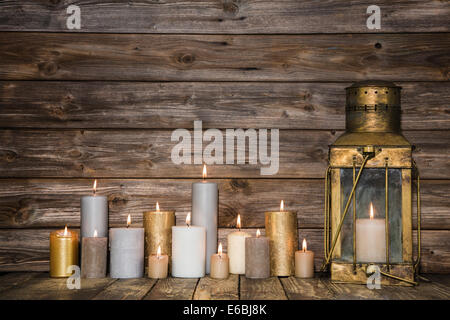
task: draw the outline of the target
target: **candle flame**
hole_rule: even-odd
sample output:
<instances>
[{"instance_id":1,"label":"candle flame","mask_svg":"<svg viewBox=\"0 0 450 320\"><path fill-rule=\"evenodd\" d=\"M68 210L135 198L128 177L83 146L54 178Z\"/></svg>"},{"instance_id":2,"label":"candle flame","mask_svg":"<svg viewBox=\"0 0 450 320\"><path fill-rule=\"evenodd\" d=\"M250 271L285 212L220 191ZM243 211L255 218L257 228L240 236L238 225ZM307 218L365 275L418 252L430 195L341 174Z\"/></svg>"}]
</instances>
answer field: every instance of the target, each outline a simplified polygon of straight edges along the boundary
<instances>
[{"instance_id":1,"label":"candle flame","mask_svg":"<svg viewBox=\"0 0 450 320\"><path fill-rule=\"evenodd\" d=\"M241 229L241 221L240 214L238 214L237 219L237 228L240 229Z\"/></svg>"},{"instance_id":2,"label":"candle flame","mask_svg":"<svg viewBox=\"0 0 450 320\"><path fill-rule=\"evenodd\" d=\"M206 179L207 177L207 171L205 163L203 166L203 170L202 175L203 179Z\"/></svg>"},{"instance_id":3,"label":"candle flame","mask_svg":"<svg viewBox=\"0 0 450 320\"><path fill-rule=\"evenodd\" d=\"M306 239L303 239L302 246L302 251L305 252L307 251L307 244Z\"/></svg>"},{"instance_id":4,"label":"candle flame","mask_svg":"<svg viewBox=\"0 0 450 320\"><path fill-rule=\"evenodd\" d=\"M374 217L374 212L373 205L371 202L370 207L370 219L372 220Z\"/></svg>"},{"instance_id":5,"label":"candle flame","mask_svg":"<svg viewBox=\"0 0 450 320\"><path fill-rule=\"evenodd\" d=\"M97 184L97 179L94 180L93 189L93 194L95 195L96 194Z\"/></svg>"},{"instance_id":6,"label":"candle flame","mask_svg":"<svg viewBox=\"0 0 450 320\"><path fill-rule=\"evenodd\" d=\"M256 237L260 237L261 234L259 229L257 229L256 236Z\"/></svg>"},{"instance_id":7,"label":"candle flame","mask_svg":"<svg viewBox=\"0 0 450 320\"><path fill-rule=\"evenodd\" d=\"M156 211L159 212L160 211L160 207L158 201L156 204Z\"/></svg>"},{"instance_id":8,"label":"candle flame","mask_svg":"<svg viewBox=\"0 0 450 320\"><path fill-rule=\"evenodd\" d=\"M64 231L64 234L62 235L67 236L68 235L68 231L67 226L66 224Z\"/></svg>"},{"instance_id":9,"label":"candle flame","mask_svg":"<svg viewBox=\"0 0 450 320\"><path fill-rule=\"evenodd\" d=\"M157 252L156 256L157 254L157 258L160 258L161 256L161 248L162 247L158 246Z\"/></svg>"},{"instance_id":10,"label":"candle flame","mask_svg":"<svg viewBox=\"0 0 450 320\"><path fill-rule=\"evenodd\" d=\"M221 258L222 254L222 246L221 242L219 242L218 250L218 254Z\"/></svg>"},{"instance_id":11,"label":"candle flame","mask_svg":"<svg viewBox=\"0 0 450 320\"><path fill-rule=\"evenodd\" d=\"M98 233L96 229L94 231L93 237L98 237Z\"/></svg>"},{"instance_id":12,"label":"candle flame","mask_svg":"<svg viewBox=\"0 0 450 320\"><path fill-rule=\"evenodd\" d=\"M280 205L280 211L284 211L284 200L281 200Z\"/></svg>"},{"instance_id":13,"label":"candle flame","mask_svg":"<svg viewBox=\"0 0 450 320\"><path fill-rule=\"evenodd\" d=\"M191 213L190 212L187 214L186 221L187 226L190 226L191 222Z\"/></svg>"},{"instance_id":14,"label":"candle flame","mask_svg":"<svg viewBox=\"0 0 450 320\"><path fill-rule=\"evenodd\" d=\"M132 215L128 214L127 221L127 226L128 228L131 224L131 216Z\"/></svg>"}]
</instances>

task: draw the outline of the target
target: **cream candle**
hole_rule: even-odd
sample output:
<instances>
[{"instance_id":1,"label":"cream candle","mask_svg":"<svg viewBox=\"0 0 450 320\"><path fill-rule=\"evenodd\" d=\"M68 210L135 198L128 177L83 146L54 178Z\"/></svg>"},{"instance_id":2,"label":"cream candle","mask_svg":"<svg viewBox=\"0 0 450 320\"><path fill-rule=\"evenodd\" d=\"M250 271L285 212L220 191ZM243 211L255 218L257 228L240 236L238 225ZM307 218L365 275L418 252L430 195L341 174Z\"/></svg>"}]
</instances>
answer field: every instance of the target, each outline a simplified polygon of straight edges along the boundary
<instances>
[{"instance_id":1,"label":"cream candle","mask_svg":"<svg viewBox=\"0 0 450 320\"><path fill-rule=\"evenodd\" d=\"M211 256L211 269L210 276L211 278L220 279L224 279L228 278L229 274L229 260L228 255L222 252L222 245L220 242L218 248L218 253Z\"/></svg>"},{"instance_id":2,"label":"cream candle","mask_svg":"<svg viewBox=\"0 0 450 320\"><path fill-rule=\"evenodd\" d=\"M245 240L245 276L248 278L261 279L270 277L270 267L269 244L269 238L260 236L260 230L258 229L255 237L247 237Z\"/></svg>"},{"instance_id":3,"label":"cream candle","mask_svg":"<svg viewBox=\"0 0 450 320\"><path fill-rule=\"evenodd\" d=\"M130 228L131 222L131 216L128 214L127 224L127 228L114 228L110 229L110 274L111 278L139 278L143 277L144 265L144 228Z\"/></svg>"},{"instance_id":4,"label":"cream candle","mask_svg":"<svg viewBox=\"0 0 450 320\"><path fill-rule=\"evenodd\" d=\"M149 278L158 279L162 279L167 277L168 271L168 255L162 254L161 253L161 248L162 247L158 246L156 255L150 255L148 258L148 276Z\"/></svg>"},{"instance_id":5,"label":"cream candle","mask_svg":"<svg viewBox=\"0 0 450 320\"><path fill-rule=\"evenodd\" d=\"M205 227L206 233L206 273L210 274L210 266L211 256L214 254L217 247L217 231L218 209L218 187L217 183L209 182L206 181L207 173L205 164L203 167L203 180L204 181L192 184L192 221L193 225L201 226Z\"/></svg>"},{"instance_id":6,"label":"cream candle","mask_svg":"<svg viewBox=\"0 0 450 320\"><path fill-rule=\"evenodd\" d=\"M172 277L191 278L203 277L205 274L205 269L206 263L205 259L206 255L206 232L204 227L200 226L194 226L190 225L190 212L186 219L186 226L172 226Z\"/></svg>"},{"instance_id":7,"label":"cream candle","mask_svg":"<svg viewBox=\"0 0 450 320\"><path fill-rule=\"evenodd\" d=\"M240 230L241 227L241 221L240 216L238 213L237 222L237 227L240 231L233 232L229 234L227 238L228 242L228 253L230 261L229 269L230 273L235 274L245 274L245 239L250 236L249 234Z\"/></svg>"},{"instance_id":8,"label":"cream candle","mask_svg":"<svg viewBox=\"0 0 450 320\"><path fill-rule=\"evenodd\" d=\"M81 205L80 203L81 211L80 215L81 223L81 238L86 237L93 237L94 230L97 230L98 237L108 237L108 202L106 196L100 196L96 194L97 188L97 180L95 180L93 185L92 194L91 196L83 196L81 199Z\"/></svg>"},{"instance_id":9,"label":"cream candle","mask_svg":"<svg viewBox=\"0 0 450 320\"><path fill-rule=\"evenodd\" d=\"M369 219L356 219L356 256L358 262L369 262L382 263L386 262L386 256L385 219L374 219L374 211L372 203L370 205L370 214Z\"/></svg>"},{"instance_id":10,"label":"cream candle","mask_svg":"<svg viewBox=\"0 0 450 320\"><path fill-rule=\"evenodd\" d=\"M306 239L303 239L302 246L302 250L296 251L295 254L295 276L299 278L314 278L314 252L307 250L307 246Z\"/></svg>"}]
</instances>

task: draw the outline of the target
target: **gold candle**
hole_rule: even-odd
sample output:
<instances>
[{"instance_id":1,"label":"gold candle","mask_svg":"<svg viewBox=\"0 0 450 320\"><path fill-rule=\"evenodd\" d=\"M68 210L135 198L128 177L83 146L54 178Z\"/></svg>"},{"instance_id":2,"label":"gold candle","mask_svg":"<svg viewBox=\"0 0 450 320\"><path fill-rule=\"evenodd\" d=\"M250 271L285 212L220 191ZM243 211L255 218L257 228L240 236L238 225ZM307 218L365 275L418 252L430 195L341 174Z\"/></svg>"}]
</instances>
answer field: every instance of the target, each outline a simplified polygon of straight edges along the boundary
<instances>
[{"instance_id":1,"label":"gold candle","mask_svg":"<svg viewBox=\"0 0 450 320\"><path fill-rule=\"evenodd\" d=\"M149 261L149 256L158 254L157 253L158 248L160 245L162 254L168 255L169 259L169 266L171 261L172 239L172 228L175 224L175 211L160 211L159 204L157 201L156 207L156 211L150 211L144 212L144 217L143 221L145 232L145 261ZM146 262L145 272L148 276L148 265Z\"/></svg>"},{"instance_id":2,"label":"gold candle","mask_svg":"<svg viewBox=\"0 0 450 320\"><path fill-rule=\"evenodd\" d=\"M78 233L67 230L67 225L64 230L58 230L50 233L50 277L68 277L72 275L72 272L68 272L68 267L72 265L78 265Z\"/></svg>"},{"instance_id":3,"label":"gold candle","mask_svg":"<svg viewBox=\"0 0 450 320\"><path fill-rule=\"evenodd\" d=\"M265 223L266 235L269 239L270 259L271 276L290 276L294 274L295 270L294 259L296 251L298 247L297 222L297 217L296 212L284 210L284 203L282 199L280 206L280 211L266 212L265 215Z\"/></svg>"}]
</instances>

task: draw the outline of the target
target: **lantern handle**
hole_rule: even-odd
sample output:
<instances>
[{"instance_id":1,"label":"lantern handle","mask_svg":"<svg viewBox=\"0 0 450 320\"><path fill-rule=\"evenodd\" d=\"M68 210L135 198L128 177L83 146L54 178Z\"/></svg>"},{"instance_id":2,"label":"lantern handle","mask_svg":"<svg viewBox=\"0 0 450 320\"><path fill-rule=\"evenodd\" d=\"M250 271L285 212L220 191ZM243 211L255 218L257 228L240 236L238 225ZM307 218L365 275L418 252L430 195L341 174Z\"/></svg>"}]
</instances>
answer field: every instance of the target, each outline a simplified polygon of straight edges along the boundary
<instances>
[{"instance_id":1,"label":"lantern handle","mask_svg":"<svg viewBox=\"0 0 450 320\"><path fill-rule=\"evenodd\" d=\"M416 174L417 186L417 191L416 189L417 197L417 242L417 258L415 262L414 263L414 270L418 275L418 271L421 258L421 210L420 189L420 176L418 168L414 160L412 160L413 167Z\"/></svg>"}]
</instances>

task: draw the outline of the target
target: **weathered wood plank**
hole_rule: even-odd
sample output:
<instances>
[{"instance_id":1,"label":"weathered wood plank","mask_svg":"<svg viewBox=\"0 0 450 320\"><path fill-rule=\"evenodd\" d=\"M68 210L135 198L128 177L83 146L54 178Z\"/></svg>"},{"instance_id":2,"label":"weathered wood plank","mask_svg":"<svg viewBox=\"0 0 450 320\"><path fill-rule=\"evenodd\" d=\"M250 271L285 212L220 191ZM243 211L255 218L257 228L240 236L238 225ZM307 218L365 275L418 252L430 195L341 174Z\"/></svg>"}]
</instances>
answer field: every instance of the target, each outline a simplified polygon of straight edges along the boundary
<instances>
[{"instance_id":1,"label":"weathered wood plank","mask_svg":"<svg viewBox=\"0 0 450 320\"><path fill-rule=\"evenodd\" d=\"M32 272L31 274L30 272L24 273L17 273L13 272L15 273L9 273L5 274L0 277L0 299L1 297L1 292L6 290L17 286L22 284L31 279L39 275L39 273Z\"/></svg>"},{"instance_id":2,"label":"weathered wood plank","mask_svg":"<svg viewBox=\"0 0 450 320\"><path fill-rule=\"evenodd\" d=\"M353 284L340 284L329 281L327 284L329 288L333 295L333 299L338 300L383 300L383 296L375 289L372 290L363 285Z\"/></svg>"},{"instance_id":3,"label":"weathered wood plank","mask_svg":"<svg viewBox=\"0 0 450 320\"><path fill-rule=\"evenodd\" d=\"M90 300L107 286L117 280L115 279L108 278L96 279L81 279L81 289L68 289L66 283L67 279L63 278L49 278L47 273L41 277L33 278L20 285L0 293L0 298L7 300Z\"/></svg>"},{"instance_id":4,"label":"weathered wood plank","mask_svg":"<svg viewBox=\"0 0 450 320\"><path fill-rule=\"evenodd\" d=\"M238 83L223 82L217 83L180 82L176 83L113 82L29 81L2 81L0 85L0 127L21 128L164 128L192 128L194 120L203 120L203 128L269 128L292 129L345 129L345 89L351 83L260 83L256 82ZM450 117L446 101L450 100L450 82L415 82L413 83L398 83L402 88L402 126L404 130L450 129Z\"/></svg>"},{"instance_id":5,"label":"weathered wood plank","mask_svg":"<svg viewBox=\"0 0 450 320\"><path fill-rule=\"evenodd\" d=\"M439 283L427 283L421 281L418 286L412 287L394 287L384 286L379 290L373 290L376 291L385 298L383 299L396 300L450 300L450 288L446 287L446 286Z\"/></svg>"},{"instance_id":6,"label":"weathered wood plank","mask_svg":"<svg viewBox=\"0 0 450 320\"><path fill-rule=\"evenodd\" d=\"M450 40L447 34L405 34L295 35L234 35L179 35L91 34L25 33L7 32L0 35L0 79L5 80L131 80L162 81L294 81L345 81L364 80L368 78L401 81L442 81L449 80L449 60L448 51Z\"/></svg>"},{"instance_id":7,"label":"weathered wood plank","mask_svg":"<svg viewBox=\"0 0 450 320\"><path fill-rule=\"evenodd\" d=\"M328 282L329 280L324 278L320 278L316 276L315 278L307 279L302 279L294 277L280 278L282 284L287 296L289 300L316 300L329 299L333 298L333 294L328 287L324 282Z\"/></svg>"},{"instance_id":8,"label":"weathered wood plank","mask_svg":"<svg viewBox=\"0 0 450 320\"><path fill-rule=\"evenodd\" d=\"M145 296L144 300L192 300L194 293L196 287L199 279L193 278L167 278L158 280L152 290Z\"/></svg>"},{"instance_id":9,"label":"weathered wood plank","mask_svg":"<svg viewBox=\"0 0 450 320\"><path fill-rule=\"evenodd\" d=\"M281 179L225 179L216 181L219 185L220 194L219 201L219 227L235 227L236 217L240 212L244 227L264 228L264 212L277 209L282 198L289 209L297 211L299 228L323 228L323 180ZM91 194L92 180L80 179L13 179L0 179L0 228L15 228L60 227L67 223L70 227L79 227L80 219L80 196ZM149 180L137 179L100 179L98 183L98 194L107 195L109 202L109 221L111 227L123 226L128 214L132 214L133 222L142 223L142 212L153 209L157 200L163 208L176 210L177 223L183 224L187 213L191 208L191 183L197 180L171 179L153 179ZM421 185L422 201L422 228L427 229L450 229L449 198L448 192L450 180L424 180ZM413 209L417 208L413 203Z\"/></svg>"},{"instance_id":10,"label":"weathered wood plank","mask_svg":"<svg viewBox=\"0 0 450 320\"><path fill-rule=\"evenodd\" d=\"M0 229L0 271L48 271L49 265L49 234L53 229ZM450 231L446 230L422 230L422 249L421 272L426 273L450 273ZM323 238L321 229L299 229L299 242L305 237L309 248L315 252L315 270L318 271L323 261ZM229 233L236 230L220 228L219 231L219 239L222 243L225 251L227 246L226 238ZM243 229L254 235L257 229ZM163 283L158 286L164 286Z\"/></svg>"},{"instance_id":11,"label":"weathered wood plank","mask_svg":"<svg viewBox=\"0 0 450 320\"><path fill-rule=\"evenodd\" d=\"M175 164L171 157L172 150L180 141L171 141L172 130L34 130L30 129L22 130L7 129L0 131L0 177L7 178L22 177L26 178L39 177L73 177L100 178L104 177L153 178L199 178L201 173L201 165ZM316 130L280 130L279 135L279 171L269 178L322 178L327 165L328 145L334 142L341 132ZM450 164L448 157L450 150L450 131L405 131L404 135L417 147L414 157L421 172L422 179L450 179ZM259 159L256 164L212 165L207 176L221 178L261 178L261 169L270 165L261 165ZM226 150L224 146L223 163L225 163ZM194 147L189 154L192 162ZM203 147L207 146L210 142L204 142ZM224 145L227 137L223 136ZM270 151L270 139L268 149Z\"/></svg>"},{"instance_id":12,"label":"weathered wood plank","mask_svg":"<svg viewBox=\"0 0 450 320\"><path fill-rule=\"evenodd\" d=\"M398 32L449 31L448 14L449 7L446 1L393 1L384 0L375 2L382 10L381 30L369 30L366 25L368 3L363 1L342 2L334 0L319 3L313 0L303 1L266 1L262 0L240 1L218 1L206 0L191 2L183 2L172 0L162 2L156 1L140 1L136 3L124 0L111 2L97 1L77 1L76 4L81 8L81 30L69 30L66 25L67 14L65 9L74 1L9 1L0 5L0 30L18 30L87 32L168 33L315 33Z\"/></svg>"},{"instance_id":13,"label":"weathered wood plank","mask_svg":"<svg viewBox=\"0 0 450 320\"><path fill-rule=\"evenodd\" d=\"M286 295L278 277L273 277L265 279L249 279L242 275L240 277L240 300L287 300Z\"/></svg>"},{"instance_id":14,"label":"weathered wood plank","mask_svg":"<svg viewBox=\"0 0 450 320\"><path fill-rule=\"evenodd\" d=\"M141 300L151 289L155 285L156 281L155 279L143 278L139 278L135 279L120 279L114 282L96 295L93 299L96 300Z\"/></svg>"},{"instance_id":15,"label":"weathered wood plank","mask_svg":"<svg viewBox=\"0 0 450 320\"><path fill-rule=\"evenodd\" d=\"M196 300L239 300L239 276L231 274L227 279L213 279L208 276L200 279L194 294L193 299Z\"/></svg>"}]
</instances>

